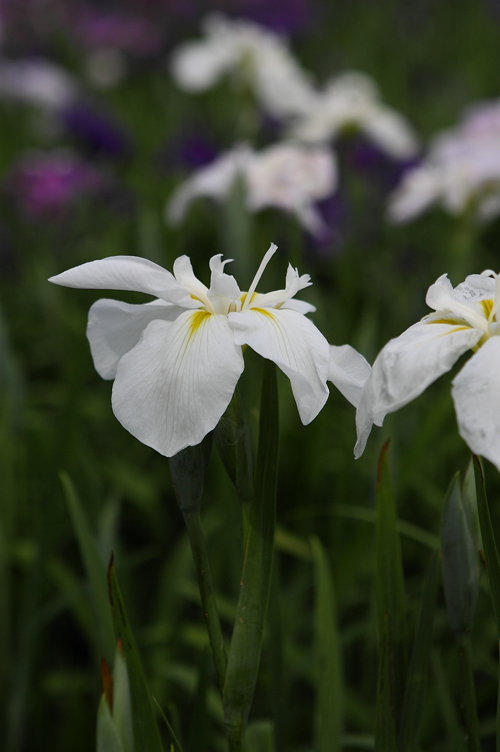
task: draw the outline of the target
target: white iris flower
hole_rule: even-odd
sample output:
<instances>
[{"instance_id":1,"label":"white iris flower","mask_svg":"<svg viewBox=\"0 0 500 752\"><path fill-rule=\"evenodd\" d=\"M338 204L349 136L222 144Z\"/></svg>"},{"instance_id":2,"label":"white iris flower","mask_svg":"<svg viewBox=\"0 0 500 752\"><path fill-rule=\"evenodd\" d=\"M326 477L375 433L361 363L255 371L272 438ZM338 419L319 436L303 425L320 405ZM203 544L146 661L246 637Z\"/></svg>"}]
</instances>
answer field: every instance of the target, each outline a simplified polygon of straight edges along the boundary
<instances>
[{"instance_id":1,"label":"white iris flower","mask_svg":"<svg viewBox=\"0 0 500 752\"><path fill-rule=\"evenodd\" d=\"M309 275L301 275L289 265L284 289L264 294L256 292L257 283L277 247L271 244L247 293L241 292L234 278L224 272L225 262L219 254L210 259L211 281L209 289L195 277L189 257L181 256L174 263L174 275L144 258L119 256L87 263L52 277L50 281L67 287L140 291L156 297L152 302L140 306L107 299L98 300L90 309L87 333L96 370L104 379L114 379L112 398L113 411L124 427L142 442L166 456L172 456L187 446L196 445L215 427L228 405L244 367L242 347L248 345L263 357L272 360L289 377L301 420L305 425L313 420L324 405L328 395L327 380L331 380L354 405L358 401L370 368L364 358L347 345L332 347L305 314L316 309L308 303L292 299L296 293L311 284Z\"/></svg>"},{"instance_id":2,"label":"white iris flower","mask_svg":"<svg viewBox=\"0 0 500 752\"><path fill-rule=\"evenodd\" d=\"M291 131L292 136L307 143L320 144L336 138L343 130L354 129L361 131L385 152L398 160L414 156L418 150L418 142L414 132L405 118L399 113L382 102L378 88L374 81L363 73L350 71L328 81L322 92L317 92L309 107L305 109Z\"/></svg>"},{"instance_id":3,"label":"white iris flower","mask_svg":"<svg viewBox=\"0 0 500 752\"><path fill-rule=\"evenodd\" d=\"M183 44L174 52L170 65L172 76L180 87L187 91L198 92L209 89L229 73L235 81L250 88L265 111L275 117L280 118L303 113L314 100L314 92L308 76L291 54L285 41L271 31L245 19L236 20L214 13L206 17L203 23L204 39Z\"/></svg>"},{"instance_id":4,"label":"white iris flower","mask_svg":"<svg viewBox=\"0 0 500 752\"><path fill-rule=\"evenodd\" d=\"M208 165L197 171L174 192L166 207L166 220L174 224L181 222L192 201L199 197L206 196L221 201L227 198L238 177L243 181L245 189L245 205L250 212L257 212L267 207L275 207L295 215L302 226L314 235L320 237L329 231L315 203L333 194L337 185L337 167L334 153L327 147L307 148L284 142L266 148L256 153L247 144L242 144L223 154Z\"/></svg>"},{"instance_id":5,"label":"white iris flower","mask_svg":"<svg viewBox=\"0 0 500 752\"><path fill-rule=\"evenodd\" d=\"M471 348L475 352L452 381L452 394L460 434L473 452L489 459L500 471L500 390L498 386L498 376L500 369L500 326L496 315L500 303L500 275L488 270L479 275L469 275L464 282L453 288L445 273L427 290L426 303L435 310L385 346L376 359L360 400L356 417L358 438L354 456L359 457L363 452L373 424L382 425L385 415L395 411L419 395L442 374L450 370L461 355Z\"/></svg>"}]
</instances>

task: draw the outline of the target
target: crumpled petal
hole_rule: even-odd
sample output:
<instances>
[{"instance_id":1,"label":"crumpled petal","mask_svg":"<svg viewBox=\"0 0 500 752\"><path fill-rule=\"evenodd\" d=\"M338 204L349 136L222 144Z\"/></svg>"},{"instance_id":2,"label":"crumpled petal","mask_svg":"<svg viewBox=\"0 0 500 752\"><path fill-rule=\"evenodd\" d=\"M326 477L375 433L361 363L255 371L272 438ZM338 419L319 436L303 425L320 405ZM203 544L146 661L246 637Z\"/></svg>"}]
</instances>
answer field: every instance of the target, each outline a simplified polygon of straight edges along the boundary
<instances>
[{"instance_id":1,"label":"crumpled petal","mask_svg":"<svg viewBox=\"0 0 500 752\"><path fill-rule=\"evenodd\" d=\"M186 308L194 308L199 307L199 303L193 300L188 293L176 280L172 274L158 265L146 259L132 256L115 256L82 264L50 278L49 281L59 285L75 288L137 291L146 293Z\"/></svg>"},{"instance_id":2,"label":"crumpled petal","mask_svg":"<svg viewBox=\"0 0 500 752\"><path fill-rule=\"evenodd\" d=\"M473 453L483 456L495 465L500 472L500 392L499 385L500 363L500 337L494 336L487 340L459 372L452 382L452 395L460 434Z\"/></svg>"},{"instance_id":3,"label":"crumpled petal","mask_svg":"<svg viewBox=\"0 0 500 752\"><path fill-rule=\"evenodd\" d=\"M87 328L87 334L95 367L100 376L105 379L113 379L116 374L116 369L120 358L132 349L138 342L142 333L151 321L157 319L174 321L185 309L159 300L140 305L133 305L110 299L100 299L90 307Z\"/></svg>"},{"instance_id":4,"label":"crumpled petal","mask_svg":"<svg viewBox=\"0 0 500 752\"><path fill-rule=\"evenodd\" d=\"M330 360L328 378L348 401L358 408L363 388L370 375L371 367L364 357L348 344L340 346L336 346L330 345Z\"/></svg>"},{"instance_id":5,"label":"crumpled petal","mask_svg":"<svg viewBox=\"0 0 500 752\"><path fill-rule=\"evenodd\" d=\"M313 420L324 405L328 396L327 380L330 356L328 343L312 322L296 311L288 309L275 309L261 308L228 314L229 323L234 332L234 339L237 345L248 345L261 356L271 360L289 377L302 424L307 424Z\"/></svg>"},{"instance_id":6,"label":"crumpled petal","mask_svg":"<svg viewBox=\"0 0 500 752\"><path fill-rule=\"evenodd\" d=\"M112 396L113 410L117 418L128 431L142 442L166 456L173 456L185 447L199 444L209 431L213 430L229 403L244 366L241 348L236 345L226 317L201 311L185 311L173 322L154 320L148 325L138 344L121 358L118 365Z\"/></svg>"},{"instance_id":7,"label":"crumpled petal","mask_svg":"<svg viewBox=\"0 0 500 752\"><path fill-rule=\"evenodd\" d=\"M462 324L451 324L418 322L398 337L389 341L376 358L369 378L364 387L356 414L357 440L354 452L356 458L362 455L373 424L382 425L385 416L405 405L419 395L442 374L450 370L461 355L476 344L482 336L481 332Z\"/></svg>"},{"instance_id":8,"label":"crumpled petal","mask_svg":"<svg viewBox=\"0 0 500 752\"><path fill-rule=\"evenodd\" d=\"M454 314L463 318L472 326L485 332L487 328L487 321L484 310L479 302L489 292L492 297L494 293L494 281L489 278L482 278L478 275L472 275L466 278L465 282L454 288L446 274L442 274L434 284L429 287L426 297L426 302L429 307L433 308L438 312L450 311ZM480 288L477 284L478 278L483 283Z\"/></svg>"}]
</instances>

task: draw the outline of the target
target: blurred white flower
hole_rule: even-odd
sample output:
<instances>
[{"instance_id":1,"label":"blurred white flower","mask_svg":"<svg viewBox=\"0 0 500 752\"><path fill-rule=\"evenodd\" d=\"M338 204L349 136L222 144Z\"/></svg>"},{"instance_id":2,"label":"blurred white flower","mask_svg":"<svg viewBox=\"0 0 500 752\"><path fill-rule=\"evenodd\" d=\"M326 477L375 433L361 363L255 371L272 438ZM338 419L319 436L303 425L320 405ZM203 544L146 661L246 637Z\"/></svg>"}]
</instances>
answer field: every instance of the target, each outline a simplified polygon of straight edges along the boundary
<instances>
[{"instance_id":1,"label":"blurred white flower","mask_svg":"<svg viewBox=\"0 0 500 752\"><path fill-rule=\"evenodd\" d=\"M204 20L203 27L206 37L202 40L184 44L175 51L171 59L170 68L173 77L180 87L191 92L199 92L211 88L224 76L229 74L238 82L250 88L265 111L274 116L280 118L304 112L311 105L315 95L308 76L291 54L284 40L270 31L248 20L232 20L218 14L211 14Z\"/></svg>"},{"instance_id":2,"label":"blurred white flower","mask_svg":"<svg viewBox=\"0 0 500 752\"><path fill-rule=\"evenodd\" d=\"M180 222L190 204L195 198L204 196L222 200L227 196L238 176L245 182L247 208L251 211L258 211L266 207L276 207L296 215L303 226L313 234L318 236L327 231L323 219L313 203L333 194L337 184L336 162L332 151L326 147L318 148L307 148L287 143L281 143L267 148L259 152L253 152L248 145L241 145L226 153L207 166L198 171L177 189L166 208L166 219L173 223Z\"/></svg>"},{"instance_id":3,"label":"blurred white flower","mask_svg":"<svg viewBox=\"0 0 500 752\"><path fill-rule=\"evenodd\" d=\"M445 273L428 290L426 302L435 312L428 315L385 346L377 357L362 393L356 416L358 440L355 449L355 456L359 457L363 452L373 424L381 426L386 415L402 407L418 396L441 375L450 370L462 354L471 349L475 352L452 381L452 393L460 434L472 451L489 459L500 471L500 391L498 375L500 371L500 325L496 318L500 301L500 275L488 270L479 275L469 275L464 282L453 288Z\"/></svg>"},{"instance_id":4,"label":"blurred white flower","mask_svg":"<svg viewBox=\"0 0 500 752\"><path fill-rule=\"evenodd\" d=\"M142 442L166 456L172 456L187 446L196 445L216 426L229 403L244 366L242 347L248 345L264 358L271 360L289 377L301 420L305 425L314 419L328 398L327 380L331 380L353 404L357 403L370 369L364 358L348 346L332 347L305 314L316 310L310 304L292 299L298 292L311 284L309 275L301 275L289 265L284 289L265 294L257 293L256 287L277 246L270 245L247 293L241 292L234 277L224 273L225 262L220 254L210 259L211 281L209 289L195 277L189 258L183 255L174 262L174 275L144 258L120 256L87 263L52 277L50 281L68 287L99 289L135 290L153 295L156 299L143 305L129 305L116 300L99 300L90 309L87 333L96 370L104 379L114 379L112 398L113 411L124 427Z\"/></svg>"},{"instance_id":5,"label":"blurred white flower","mask_svg":"<svg viewBox=\"0 0 500 752\"><path fill-rule=\"evenodd\" d=\"M389 205L389 217L395 222L404 222L412 219L433 204L439 202L451 214L458 215L470 209L478 220L487 220L500 213L500 101L479 104L467 110L458 126L443 132L434 139L423 163L407 173L398 188L391 197Z\"/></svg>"},{"instance_id":6,"label":"blurred white flower","mask_svg":"<svg viewBox=\"0 0 500 752\"><path fill-rule=\"evenodd\" d=\"M404 117L381 102L377 86L368 76L357 72L347 72L329 81L322 92L317 93L314 100L292 129L291 135L303 141L311 143L323 143L335 138L342 131L354 128L361 131L386 153L396 158L407 158L412 156L418 151L418 142L412 129Z\"/></svg>"},{"instance_id":7,"label":"blurred white flower","mask_svg":"<svg viewBox=\"0 0 500 752\"><path fill-rule=\"evenodd\" d=\"M0 61L0 98L41 106L49 110L56 110L64 108L73 102L79 94L79 87L77 81L64 69L52 63L42 59L31 59L9 60L3 57Z\"/></svg>"}]
</instances>

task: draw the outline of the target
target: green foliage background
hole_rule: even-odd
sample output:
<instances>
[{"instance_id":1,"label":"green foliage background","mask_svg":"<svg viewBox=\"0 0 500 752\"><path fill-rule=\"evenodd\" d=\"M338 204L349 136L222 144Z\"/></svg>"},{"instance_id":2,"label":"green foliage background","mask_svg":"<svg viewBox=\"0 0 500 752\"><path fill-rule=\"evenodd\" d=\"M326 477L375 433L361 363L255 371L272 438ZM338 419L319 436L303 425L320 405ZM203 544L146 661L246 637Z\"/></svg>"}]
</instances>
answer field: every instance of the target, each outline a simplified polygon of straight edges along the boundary
<instances>
[{"instance_id":1,"label":"green foliage background","mask_svg":"<svg viewBox=\"0 0 500 752\"><path fill-rule=\"evenodd\" d=\"M185 125L202 123L221 148L229 148L240 135L239 104L224 85L195 98L176 90L161 59L131 68L130 74L117 88L97 94L128 127L136 144L132 156L117 165L105 165L125 193L125 208L87 200L60 222L30 222L4 191L0 204L3 243L0 268L0 748L6 752L94 749L102 654L111 659L59 475L64 470L76 488L105 566L114 550L117 575L151 690L187 750L225 749L221 713L187 540L173 492L166 459L133 439L112 416L109 384L95 374L85 336L87 311L99 294L49 286L47 277L83 262L118 254L142 255L170 269L175 257L188 253L199 277L207 282L209 257L222 251L234 259L232 270L244 290L271 240L280 249L263 279L266 289L281 288L288 260L312 277L314 285L304 296L318 307L313 319L332 344L350 343L372 361L382 345L426 313L425 290L446 271L454 283L485 268L499 269L500 220L475 229L437 209L402 227L389 226L385 218L386 188L377 174L352 170L347 146L340 144L342 190L350 205L340 244L331 254L319 255L294 221L272 210L247 218L217 210L203 200L194 205L183 228L170 228L163 220L164 203L183 173L178 168L158 169L159 155L166 143L175 151ZM469 452L457 433L448 375L374 431L362 459L353 461L354 410L333 387L326 407L309 427L301 426L287 379L280 376L281 443L278 485L278 552L276 573L249 738L249 750L270 750L269 719L281 717L281 749L306 751L313 747L317 679L313 639L323 610L315 601L315 583L326 592L323 548L332 566L343 680L344 750L373 749L376 714L378 654L374 543L376 464L384 440L391 438L389 456L400 528L409 633L414 634L428 566L438 542L446 489L454 472L468 467ZM293 51L318 80L354 68L375 77L385 101L406 115L425 143L437 130L453 125L467 104L499 95L500 12L493 0L349 1L315 5L317 23L293 38ZM431 670L424 703L420 748L434 752L466 750L461 718L460 679L456 650L440 588L431 649ZM239 501L214 449L211 460L202 511L224 632L230 638L241 564ZM496 622L483 576L472 637L479 726L484 750L493 750L498 679ZM32 132L33 110L1 102L0 107L0 170L5 175L26 149L43 145ZM247 367L240 383L253 440L257 441L260 360L247 350ZM46 41L54 58L78 74L83 62L63 35ZM500 523L498 472L485 467L494 530ZM110 293L105 296L142 303L142 296ZM166 725L158 721L166 750L171 740ZM457 252L466 246L468 258L460 270ZM250 234L246 252L237 243Z\"/></svg>"}]
</instances>

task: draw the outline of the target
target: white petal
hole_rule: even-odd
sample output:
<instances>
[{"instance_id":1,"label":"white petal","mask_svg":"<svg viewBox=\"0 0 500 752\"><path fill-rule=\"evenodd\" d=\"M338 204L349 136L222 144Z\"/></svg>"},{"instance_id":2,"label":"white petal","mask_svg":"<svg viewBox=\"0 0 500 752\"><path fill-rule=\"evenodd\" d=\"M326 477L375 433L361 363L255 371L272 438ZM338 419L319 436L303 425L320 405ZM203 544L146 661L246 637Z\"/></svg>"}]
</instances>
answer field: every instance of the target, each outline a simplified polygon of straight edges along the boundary
<instances>
[{"instance_id":1,"label":"white petal","mask_svg":"<svg viewBox=\"0 0 500 752\"><path fill-rule=\"evenodd\" d=\"M211 87L234 62L234 51L230 48L202 42L186 43L176 51L172 57L170 69L173 77L181 88L193 92L202 91Z\"/></svg>"},{"instance_id":2,"label":"white petal","mask_svg":"<svg viewBox=\"0 0 500 752\"><path fill-rule=\"evenodd\" d=\"M235 342L239 345L247 344L261 356L271 360L289 377L301 420L305 425L314 419L325 403L328 396L328 390L326 383L329 365L329 347L327 341L312 322L296 311L281 309L253 309L246 311L229 314L229 323L234 332Z\"/></svg>"},{"instance_id":3,"label":"white petal","mask_svg":"<svg viewBox=\"0 0 500 752\"><path fill-rule=\"evenodd\" d=\"M406 120L398 113L384 106L379 106L373 109L369 118L363 123L363 127L366 133L387 153L398 159L402 159L411 157L415 155L418 149L418 142L412 130Z\"/></svg>"},{"instance_id":4,"label":"white petal","mask_svg":"<svg viewBox=\"0 0 500 752\"><path fill-rule=\"evenodd\" d=\"M316 307L313 305L305 301L294 299L290 299L280 307L283 309L287 309L294 310L302 314L312 313L312 312L316 311Z\"/></svg>"},{"instance_id":5,"label":"white petal","mask_svg":"<svg viewBox=\"0 0 500 752\"><path fill-rule=\"evenodd\" d=\"M358 407L362 391L371 371L371 367L364 357L349 345L337 346L330 345L330 364L328 378L351 404Z\"/></svg>"},{"instance_id":6,"label":"white petal","mask_svg":"<svg viewBox=\"0 0 500 752\"><path fill-rule=\"evenodd\" d=\"M484 343L465 365L453 380L452 391L460 434L473 452L486 458L500 470L500 337L494 335Z\"/></svg>"},{"instance_id":7,"label":"white petal","mask_svg":"<svg viewBox=\"0 0 500 752\"><path fill-rule=\"evenodd\" d=\"M116 369L120 358L133 348L138 342L143 331L152 320L173 320L186 309L157 300L144 305L131 305L120 301L108 299L100 299L90 307L87 329L87 334L95 367L100 376L105 379L113 379L116 374Z\"/></svg>"},{"instance_id":8,"label":"white petal","mask_svg":"<svg viewBox=\"0 0 500 752\"><path fill-rule=\"evenodd\" d=\"M363 389L356 416L358 440L354 452L357 458L363 453L373 423L382 425L385 415L395 411L408 403L419 395L434 381L441 375L450 370L461 354L475 345L483 335L478 330L457 324L427 323L418 322L397 338L391 340L382 350L374 362L370 376Z\"/></svg>"},{"instance_id":9,"label":"white petal","mask_svg":"<svg viewBox=\"0 0 500 752\"><path fill-rule=\"evenodd\" d=\"M153 320L145 330L138 344L122 357L118 365L112 398L114 413L125 428L142 442L166 456L172 456L187 446L198 444L216 425L230 401L244 364L241 348L236 345L226 317L199 311L186 311L173 322Z\"/></svg>"},{"instance_id":10,"label":"white petal","mask_svg":"<svg viewBox=\"0 0 500 752\"><path fill-rule=\"evenodd\" d=\"M198 307L199 304L192 300L184 288L177 282L172 274L158 265L146 259L132 256L116 256L86 263L68 270L49 279L52 283L74 288L122 290L143 292L184 307L191 308Z\"/></svg>"},{"instance_id":11,"label":"white petal","mask_svg":"<svg viewBox=\"0 0 500 752\"><path fill-rule=\"evenodd\" d=\"M483 332L487 331L487 320L484 309L479 303L480 291L474 283L475 278L480 275L474 275L467 277L466 282L459 285L454 289L446 274L442 274L434 284L429 287L426 297L426 304L438 312L449 311L465 320ZM481 278L485 285L492 287L488 278Z\"/></svg>"},{"instance_id":12,"label":"white petal","mask_svg":"<svg viewBox=\"0 0 500 752\"><path fill-rule=\"evenodd\" d=\"M173 267L174 275L178 283L192 295L204 302L206 301L208 289L195 275L192 266L191 262L188 256L184 255L175 259Z\"/></svg>"}]
</instances>

